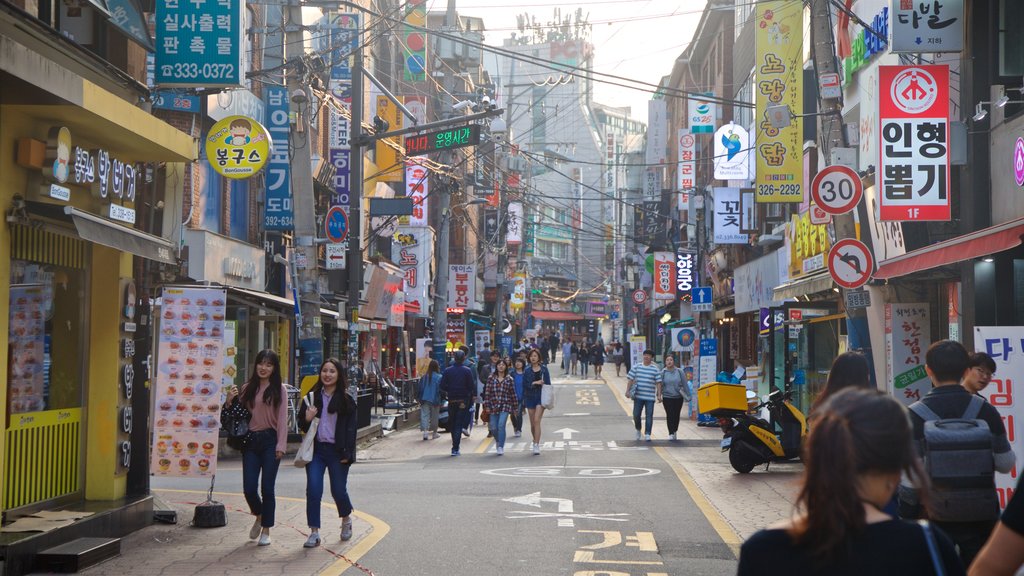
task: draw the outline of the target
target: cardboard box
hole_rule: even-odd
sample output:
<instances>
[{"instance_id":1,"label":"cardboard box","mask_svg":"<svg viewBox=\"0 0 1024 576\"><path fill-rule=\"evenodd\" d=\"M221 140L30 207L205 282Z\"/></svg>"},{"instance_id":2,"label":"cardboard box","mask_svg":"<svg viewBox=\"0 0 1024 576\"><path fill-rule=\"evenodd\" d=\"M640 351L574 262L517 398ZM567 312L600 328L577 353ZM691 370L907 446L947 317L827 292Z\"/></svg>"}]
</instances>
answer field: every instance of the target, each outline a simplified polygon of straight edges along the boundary
<instances>
[{"instance_id":1,"label":"cardboard box","mask_svg":"<svg viewBox=\"0 0 1024 576\"><path fill-rule=\"evenodd\" d=\"M746 389L744 385L718 382L712 382L700 386L697 392L698 408L700 412L710 414L714 416L725 415L731 412L745 412L747 408Z\"/></svg>"}]
</instances>

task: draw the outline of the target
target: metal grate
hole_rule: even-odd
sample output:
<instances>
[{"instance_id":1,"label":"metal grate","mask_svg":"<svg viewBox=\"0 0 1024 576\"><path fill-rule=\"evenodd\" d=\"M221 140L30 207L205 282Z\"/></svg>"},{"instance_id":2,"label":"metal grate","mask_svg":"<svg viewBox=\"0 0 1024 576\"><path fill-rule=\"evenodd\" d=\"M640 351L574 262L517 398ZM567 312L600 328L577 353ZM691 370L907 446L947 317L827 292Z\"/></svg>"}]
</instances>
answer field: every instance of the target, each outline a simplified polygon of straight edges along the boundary
<instances>
[{"instance_id":1,"label":"metal grate","mask_svg":"<svg viewBox=\"0 0 1024 576\"><path fill-rule=\"evenodd\" d=\"M80 453L81 409L75 408L11 415L6 437L6 453L3 490L3 509L8 510L80 491Z\"/></svg>"},{"instance_id":2,"label":"metal grate","mask_svg":"<svg viewBox=\"0 0 1024 576\"><path fill-rule=\"evenodd\" d=\"M35 261L40 263L79 269L85 269L87 243L83 239L58 234L48 230L20 225L11 226L11 259Z\"/></svg>"}]
</instances>

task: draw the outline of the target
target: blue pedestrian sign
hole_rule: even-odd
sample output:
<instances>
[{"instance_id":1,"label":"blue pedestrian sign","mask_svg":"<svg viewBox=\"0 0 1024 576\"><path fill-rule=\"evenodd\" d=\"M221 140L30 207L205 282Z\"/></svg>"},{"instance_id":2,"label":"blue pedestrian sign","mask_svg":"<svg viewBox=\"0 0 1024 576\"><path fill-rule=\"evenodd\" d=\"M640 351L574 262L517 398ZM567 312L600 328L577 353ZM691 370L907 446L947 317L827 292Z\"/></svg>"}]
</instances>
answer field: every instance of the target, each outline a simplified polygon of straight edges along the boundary
<instances>
[{"instance_id":1,"label":"blue pedestrian sign","mask_svg":"<svg viewBox=\"0 0 1024 576\"><path fill-rule=\"evenodd\" d=\"M328 211L325 220L325 230L326 236L331 242L336 243L342 242L347 238L348 230L348 225L347 216L341 206L332 206Z\"/></svg>"},{"instance_id":2,"label":"blue pedestrian sign","mask_svg":"<svg viewBox=\"0 0 1024 576\"><path fill-rule=\"evenodd\" d=\"M690 309L694 312L709 312L713 311L713 302L712 287L696 287L691 290L692 304Z\"/></svg>"}]
</instances>

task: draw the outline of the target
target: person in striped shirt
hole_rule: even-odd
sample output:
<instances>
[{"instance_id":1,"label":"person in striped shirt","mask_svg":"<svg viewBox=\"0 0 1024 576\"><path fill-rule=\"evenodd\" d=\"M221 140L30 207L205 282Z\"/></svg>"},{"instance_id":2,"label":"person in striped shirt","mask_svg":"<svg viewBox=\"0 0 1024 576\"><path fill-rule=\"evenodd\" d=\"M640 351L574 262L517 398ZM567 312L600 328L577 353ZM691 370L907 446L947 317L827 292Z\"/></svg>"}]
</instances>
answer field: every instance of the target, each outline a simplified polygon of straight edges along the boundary
<instances>
[{"instance_id":1,"label":"person in striped shirt","mask_svg":"<svg viewBox=\"0 0 1024 576\"><path fill-rule=\"evenodd\" d=\"M648 349L643 352L643 364L634 365L627 374L627 386L626 397L634 400L633 416L637 442L641 439L641 412L646 411L644 433L644 440L650 442L653 425L653 416L654 404L660 401L662 390L662 379L660 366L653 362L654 352Z\"/></svg>"}]
</instances>

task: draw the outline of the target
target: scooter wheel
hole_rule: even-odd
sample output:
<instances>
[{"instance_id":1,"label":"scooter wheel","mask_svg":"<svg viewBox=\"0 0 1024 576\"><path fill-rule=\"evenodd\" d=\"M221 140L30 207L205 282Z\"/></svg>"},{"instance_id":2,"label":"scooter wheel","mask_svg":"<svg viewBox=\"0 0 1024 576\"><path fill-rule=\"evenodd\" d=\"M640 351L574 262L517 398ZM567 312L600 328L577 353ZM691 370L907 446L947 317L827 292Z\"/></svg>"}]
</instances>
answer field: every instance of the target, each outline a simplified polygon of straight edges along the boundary
<instances>
[{"instance_id":1,"label":"scooter wheel","mask_svg":"<svg viewBox=\"0 0 1024 576\"><path fill-rule=\"evenodd\" d=\"M750 473L757 464L745 454L747 451L741 446L734 446L729 449L729 460L732 467L739 473L744 474Z\"/></svg>"}]
</instances>

